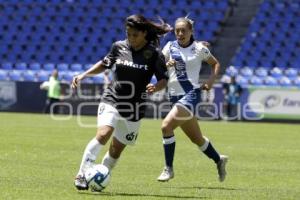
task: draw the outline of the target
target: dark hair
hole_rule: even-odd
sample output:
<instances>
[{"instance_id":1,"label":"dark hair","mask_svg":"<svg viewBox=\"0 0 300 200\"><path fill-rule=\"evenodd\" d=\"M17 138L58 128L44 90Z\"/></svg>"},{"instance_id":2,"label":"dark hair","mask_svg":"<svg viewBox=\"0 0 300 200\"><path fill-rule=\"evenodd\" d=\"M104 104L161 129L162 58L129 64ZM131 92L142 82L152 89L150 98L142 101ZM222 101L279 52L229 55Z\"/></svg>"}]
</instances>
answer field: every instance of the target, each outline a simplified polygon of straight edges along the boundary
<instances>
[{"instance_id":1,"label":"dark hair","mask_svg":"<svg viewBox=\"0 0 300 200\"><path fill-rule=\"evenodd\" d=\"M194 31L194 25L193 27L194 21L187 17L187 16L185 17L181 17L176 19L175 24L179 22L183 22L187 24L188 28L193 31ZM190 41L192 42L196 39L194 39L194 36L192 33Z\"/></svg>"},{"instance_id":2,"label":"dark hair","mask_svg":"<svg viewBox=\"0 0 300 200\"><path fill-rule=\"evenodd\" d=\"M132 28L136 29L140 31L147 31L147 33L146 40L151 43L151 42L155 44L154 45L158 46L160 42L159 39L162 36L167 33L172 31L173 29L170 25L164 22L162 21L164 20L159 19L161 23L159 24L149 20L144 17L145 16L139 15L132 15L128 17L127 16L125 25Z\"/></svg>"}]
</instances>

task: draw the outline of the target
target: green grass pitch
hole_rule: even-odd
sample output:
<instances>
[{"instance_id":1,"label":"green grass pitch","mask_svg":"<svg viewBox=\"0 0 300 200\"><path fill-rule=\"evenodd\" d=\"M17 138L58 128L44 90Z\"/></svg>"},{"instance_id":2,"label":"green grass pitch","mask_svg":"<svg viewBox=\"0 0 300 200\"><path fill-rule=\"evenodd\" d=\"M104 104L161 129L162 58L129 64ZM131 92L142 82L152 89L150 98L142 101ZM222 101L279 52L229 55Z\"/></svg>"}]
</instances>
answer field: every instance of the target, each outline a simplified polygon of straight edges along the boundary
<instances>
[{"instance_id":1,"label":"green grass pitch","mask_svg":"<svg viewBox=\"0 0 300 200\"><path fill-rule=\"evenodd\" d=\"M110 185L101 193L83 192L77 192L73 185L73 179L78 169L83 151L86 145L95 133L95 127L83 128L78 125L78 121L84 124L94 125L97 118L84 116L79 119L73 117L68 120L53 120L48 115L30 114L0 113L0 200L16 199L37 200L115 199L127 200L160 199L218 199L222 200L245 199L286 199L291 200L300 198L300 125L261 123L225 122L219 121L211 122L205 121L199 122L203 132L213 143L219 152L229 155L230 159L228 163L228 176L224 183L218 183L216 169L214 163L201 153L180 130L176 130L176 152L174 164L175 170L175 178L167 183L160 183L155 180L163 168L163 153L160 129L161 120L143 119L137 144L133 147L128 147L124 152L117 166L113 171ZM99 163L107 148L108 144L102 151L98 159Z\"/></svg>"}]
</instances>

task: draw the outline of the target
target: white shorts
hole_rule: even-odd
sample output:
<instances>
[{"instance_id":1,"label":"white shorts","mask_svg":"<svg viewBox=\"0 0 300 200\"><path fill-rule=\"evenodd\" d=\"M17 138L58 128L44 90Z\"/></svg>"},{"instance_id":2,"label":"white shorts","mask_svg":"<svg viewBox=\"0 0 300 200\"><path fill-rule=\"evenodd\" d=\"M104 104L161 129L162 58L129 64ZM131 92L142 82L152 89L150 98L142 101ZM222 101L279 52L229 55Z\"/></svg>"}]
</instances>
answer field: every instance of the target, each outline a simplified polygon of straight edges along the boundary
<instances>
[{"instance_id":1,"label":"white shorts","mask_svg":"<svg viewBox=\"0 0 300 200\"><path fill-rule=\"evenodd\" d=\"M103 126L105 125L113 127L114 129L113 135L117 140L126 145L134 145L136 142L140 125L140 121L135 122L129 121L122 117L117 110L117 109L109 104L101 102L98 107L97 118L97 127Z\"/></svg>"}]
</instances>

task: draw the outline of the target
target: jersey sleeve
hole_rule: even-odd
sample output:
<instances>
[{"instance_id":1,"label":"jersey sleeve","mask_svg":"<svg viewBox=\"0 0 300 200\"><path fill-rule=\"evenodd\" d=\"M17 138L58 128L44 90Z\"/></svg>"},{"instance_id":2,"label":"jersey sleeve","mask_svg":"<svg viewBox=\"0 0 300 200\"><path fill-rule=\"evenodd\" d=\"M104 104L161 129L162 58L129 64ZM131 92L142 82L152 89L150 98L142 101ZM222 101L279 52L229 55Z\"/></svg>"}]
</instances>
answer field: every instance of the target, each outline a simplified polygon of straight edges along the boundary
<instances>
[{"instance_id":1,"label":"jersey sleeve","mask_svg":"<svg viewBox=\"0 0 300 200\"><path fill-rule=\"evenodd\" d=\"M201 60L207 61L209 58L210 57L212 56L210 50L208 48L201 44L198 44L197 47L197 54Z\"/></svg>"},{"instance_id":2,"label":"jersey sleeve","mask_svg":"<svg viewBox=\"0 0 300 200\"><path fill-rule=\"evenodd\" d=\"M162 52L158 51L158 55L156 60L155 63L154 69L155 69L154 73L157 80L158 81L162 79L168 79L168 74L166 65L165 58L164 54Z\"/></svg>"},{"instance_id":3,"label":"jersey sleeve","mask_svg":"<svg viewBox=\"0 0 300 200\"><path fill-rule=\"evenodd\" d=\"M111 69L114 64L116 61L117 49L117 45L114 43L113 43L109 52L103 59L102 62L103 63L105 68L107 69Z\"/></svg>"},{"instance_id":4,"label":"jersey sleeve","mask_svg":"<svg viewBox=\"0 0 300 200\"><path fill-rule=\"evenodd\" d=\"M170 48L171 42L168 42L164 47L162 51L162 52L164 56L166 61L170 60Z\"/></svg>"}]
</instances>

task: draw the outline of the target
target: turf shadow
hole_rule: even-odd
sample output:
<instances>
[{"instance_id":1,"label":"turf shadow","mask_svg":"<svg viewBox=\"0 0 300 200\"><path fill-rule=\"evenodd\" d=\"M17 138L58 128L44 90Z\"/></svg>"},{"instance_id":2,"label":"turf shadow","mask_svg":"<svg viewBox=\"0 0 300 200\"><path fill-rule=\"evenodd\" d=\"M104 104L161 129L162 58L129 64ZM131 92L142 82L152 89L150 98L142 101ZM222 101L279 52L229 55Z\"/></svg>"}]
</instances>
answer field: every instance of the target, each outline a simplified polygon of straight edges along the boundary
<instances>
[{"instance_id":1,"label":"turf shadow","mask_svg":"<svg viewBox=\"0 0 300 200\"><path fill-rule=\"evenodd\" d=\"M190 196L172 195L166 195L154 194L136 193L121 193L115 192L117 193L103 192L79 192L79 194L90 195L108 196L117 197L115 196L126 197L158 197L163 198L180 199L209 199L209 197L197 196Z\"/></svg>"},{"instance_id":2,"label":"turf shadow","mask_svg":"<svg viewBox=\"0 0 300 200\"><path fill-rule=\"evenodd\" d=\"M243 190L241 189L236 188L224 187L207 187L193 186L189 186L185 187L187 186L182 187L178 186L180 187L176 186L178 187L174 186L172 186L172 188L183 189L196 189L200 190L204 189L213 190ZM169 188L168 186L167 188Z\"/></svg>"}]
</instances>

